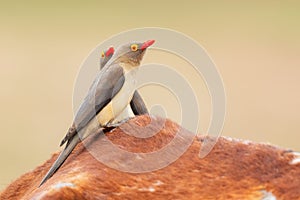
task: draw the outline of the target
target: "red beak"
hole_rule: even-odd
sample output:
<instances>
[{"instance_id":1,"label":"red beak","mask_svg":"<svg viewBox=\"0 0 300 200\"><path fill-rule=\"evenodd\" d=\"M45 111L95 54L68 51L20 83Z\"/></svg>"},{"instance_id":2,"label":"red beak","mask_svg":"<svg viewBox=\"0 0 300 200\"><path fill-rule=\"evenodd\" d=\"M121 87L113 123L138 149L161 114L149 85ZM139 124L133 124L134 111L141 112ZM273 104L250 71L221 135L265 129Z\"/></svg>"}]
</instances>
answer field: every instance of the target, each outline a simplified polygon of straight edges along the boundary
<instances>
[{"instance_id":1,"label":"red beak","mask_svg":"<svg viewBox=\"0 0 300 200\"><path fill-rule=\"evenodd\" d=\"M155 41L156 40L149 40L145 42L144 42L140 48L142 50L143 50L147 48L152 45Z\"/></svg>"},{"instance_id":2,"label":"red beak","mask_svg":"<svg viewBox=\"0 0 300 200\"><path fill-rule=\"evenodd\" d=\"M115 48L111 47L106 51L105 56L106 54L106 58L107 57L114 53L114 49Z\"/></svg>"}]
</instances>

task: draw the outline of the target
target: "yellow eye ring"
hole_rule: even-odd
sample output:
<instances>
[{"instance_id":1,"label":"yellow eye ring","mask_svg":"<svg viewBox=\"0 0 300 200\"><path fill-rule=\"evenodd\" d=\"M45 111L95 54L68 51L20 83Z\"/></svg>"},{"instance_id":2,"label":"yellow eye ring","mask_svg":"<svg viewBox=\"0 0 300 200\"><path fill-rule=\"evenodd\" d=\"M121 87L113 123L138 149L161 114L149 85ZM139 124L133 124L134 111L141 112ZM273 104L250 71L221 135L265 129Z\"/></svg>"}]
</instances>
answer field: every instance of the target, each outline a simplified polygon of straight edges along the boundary
<instances>
[{"instance_id":1,"label":"yellow eye ring","mask_svg":"<svg viewBox=\"0 0 300 200\"><path fill-rule=\"evenodd\" d=\"M105 56L105 54L102 50L101 57L104 58Z\"/></svg>"},{"instance_id":2,"label":"yellow eye ring","mask_svg":"<svg viewBox=\"0 0 300 200\"><path fill-rule=\"evenodd\" d=\"M137 51L138 49L138 45L136 44L132 44L131 47L132 52L133 51Z\"/></svg>"}]
</instances>

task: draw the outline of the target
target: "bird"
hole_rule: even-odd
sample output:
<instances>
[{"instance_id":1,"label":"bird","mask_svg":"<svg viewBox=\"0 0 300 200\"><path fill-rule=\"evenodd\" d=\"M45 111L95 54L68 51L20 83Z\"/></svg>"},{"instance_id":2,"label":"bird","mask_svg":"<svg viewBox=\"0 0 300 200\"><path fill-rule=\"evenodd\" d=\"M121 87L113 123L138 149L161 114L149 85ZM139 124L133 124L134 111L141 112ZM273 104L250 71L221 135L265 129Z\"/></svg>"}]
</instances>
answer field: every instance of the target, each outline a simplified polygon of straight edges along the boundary
<instances>
[{"instance_id":1,"label":"bird","mask_svg":"<svg viewBox=\"0 0 300 200\"><path fill-rule=\"evenodd\" d=\"M137 115L140 115L149 114L148 110L143 99L139 93L138 91L135 91L132 99L130 103L130 106L126 107L123 111L114 121L117 123L128 118L133 117ZM102 51L101 53L100 62L100 70L102 69L112 56L114 53L114 49L111 45L106 51ZM68 141L76 134L77 134L76 128L74 122L71 127L69 129L66 135L61 142L60 145L61 146Z\"/></svg>"},{"instance_id":2,"label":"bird","mask_svg":"<svg viewBox=\"0 0 300 200\"><path fill-rule=\"evenodd\" d=\"M144 42L133 42L122 45L119 47L111 58L102 69L98 73L93 83L75 115L74 122L77 132L67 143L65 147L47 173L44 177L39 185L39 187L47 181L61 166L81 139L88 137L88 135L101 129L104 130L108 127L113 127L119 124L114 123L115 117L119 115L128 105L132 99L135 91L136 74L147 48L153 44L156 40L149 40Z\"/></svg>"}]
</instances>

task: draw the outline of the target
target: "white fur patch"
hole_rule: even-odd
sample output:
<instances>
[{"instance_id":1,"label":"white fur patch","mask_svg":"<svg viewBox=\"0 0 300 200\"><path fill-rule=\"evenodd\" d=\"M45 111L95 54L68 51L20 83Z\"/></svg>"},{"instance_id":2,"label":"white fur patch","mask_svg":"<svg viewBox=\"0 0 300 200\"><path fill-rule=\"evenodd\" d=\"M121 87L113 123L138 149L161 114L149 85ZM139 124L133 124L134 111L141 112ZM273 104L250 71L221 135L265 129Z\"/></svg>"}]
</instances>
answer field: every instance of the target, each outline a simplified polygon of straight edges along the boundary
<instances>
[{"instance_id":1,"label":"white fur patch","mask_svg":"<svg viewBox=\"0 0 300 200\"><path fill-rule=\"evenodd\" d=\"M60 189L66 187L74 187L76 186L72 183L64 182L60 182L62 183L58 183L53 186L54 189Z\"/></svg>"},{"instance_id":2,"label":"white fur patch","mask_svg":"<svg viewBox=\"0 0 300 200\"><path fill-rule=\"evenodd\" d=\"M273 195L272 192L269 192L265 190L262 190L263 195L262 200L276 200L277 199L276 196Z\"/></svg>"},{"instance_id":3,"label":"white fur patch","mask_svg":"<svg viewBox=\"0 0 300 200\"><path fill-rule=\"evenodd\" d=\"M298 152L293 152L291 153L295 156L294 157L289 163L289 164L294 165L300 164L300 153Z\"/></svg>"}]
</instances>

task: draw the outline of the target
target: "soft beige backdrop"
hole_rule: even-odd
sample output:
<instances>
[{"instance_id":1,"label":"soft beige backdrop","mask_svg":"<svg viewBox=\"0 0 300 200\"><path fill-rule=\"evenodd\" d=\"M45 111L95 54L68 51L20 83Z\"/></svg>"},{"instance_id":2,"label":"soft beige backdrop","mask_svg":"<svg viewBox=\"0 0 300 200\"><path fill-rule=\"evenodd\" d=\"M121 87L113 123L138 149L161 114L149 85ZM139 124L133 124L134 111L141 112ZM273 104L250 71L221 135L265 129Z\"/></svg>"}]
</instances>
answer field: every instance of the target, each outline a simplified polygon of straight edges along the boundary
<instances>
[{"instance_id":1,"label":"soft beige backdrop","mask_svg":"<svg viewBox=\"0 0 300 200\"><path fill-rule=\"evenodd\" d=\"M13 2L0 4L0 65L1 69L0 78L1 89L0 108L1 131L0 150L1 167L0 174L0 190L21 174L34 168L50 157L51 153L59 150L58 146L73 118L72 101L73 86L81 63L95 46L112 35L128 29L149 26L164 27L174 29L184 33L198 41L208 52L218 67L226 87L227 103L227 117L222 135L262 142L267 142L284 147L299 150L300 129L299 125L300 113L300 57L300 4L295 1L286 2L274 1L248 1L227 1L215 3L211 1L181 1L177 4L172 1L128 1L127 4L107 1L89 1L85 3L53 1L46 3L39 1L25 1ZM209 97L202 82L197 89L203 118L203 126L199 128L199 132L204 132L208 123L210 111ZM170 98L175 105L176 101L160 88L145 88L142 92L148 105L155 103L163 103ZM147 53L145 62L155 59L165 59L180 70L181 64L171 57L154 54ZM178 120L175 107L169 117ZM195 78L193 72L189 73L181 68L187 77ZM167 104L167 110L172 110L172 104ZM160 98L156 97L155 92L160 92Z\"/></svg>"}]
</instances>

